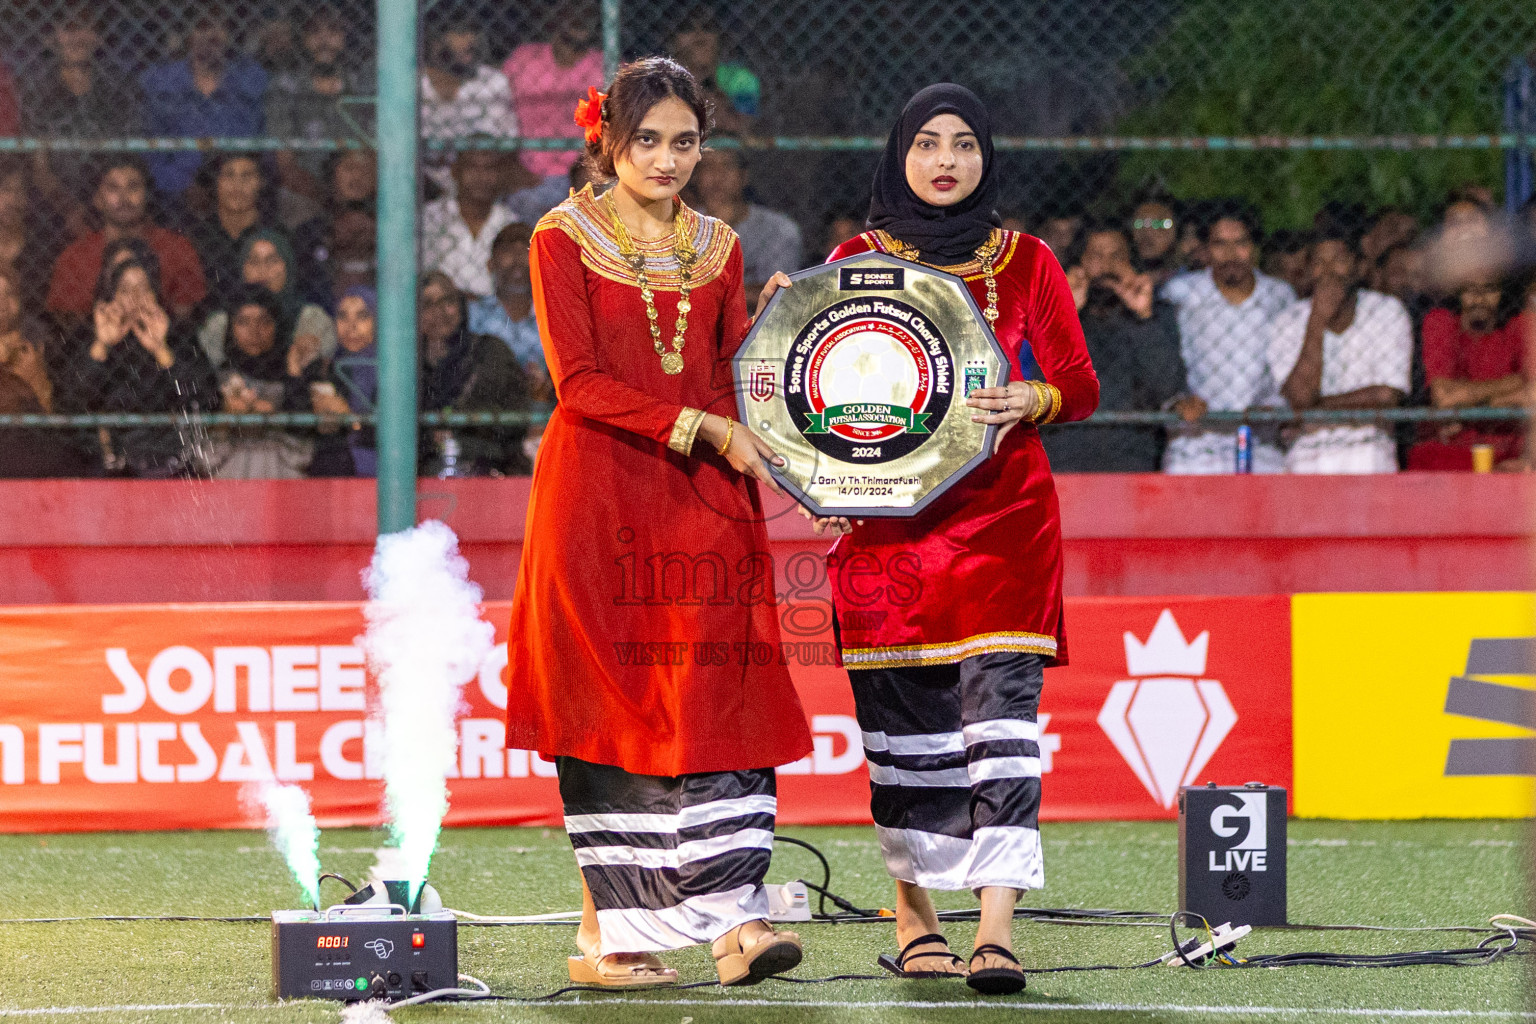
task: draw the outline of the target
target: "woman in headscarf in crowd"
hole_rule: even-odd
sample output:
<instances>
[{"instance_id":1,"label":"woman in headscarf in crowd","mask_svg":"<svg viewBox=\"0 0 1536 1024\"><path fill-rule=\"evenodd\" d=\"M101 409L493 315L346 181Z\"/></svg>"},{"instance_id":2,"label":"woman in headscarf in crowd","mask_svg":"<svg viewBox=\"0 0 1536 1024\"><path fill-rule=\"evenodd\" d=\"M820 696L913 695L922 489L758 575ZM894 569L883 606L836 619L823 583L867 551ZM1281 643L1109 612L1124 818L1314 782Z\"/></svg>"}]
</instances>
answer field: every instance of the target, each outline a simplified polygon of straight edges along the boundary
<instances>
[{"instance_id":1,"label":"woman in headscarf in crowd","mask_svg":"<svg viewBox=\"0 0 1536 1024\"><path fill-rule=\"evenodd\" d=\"M261 286L274 295L282 314L282 329L286 335L327 359L334 354L337 343L334 320L316 304L305 302L299 294L295 258L286 237L279 232L263 228L247 234L241 248L240 262L243 284ZM197 336L211 362L218 366L224 361L229 321L226 309L216 309L205 321Z\"/></svg>"},{"instance_id":2,"label":"woman in headscarf in crowd","mask_svg":"<svg viewBox=\"0 0 1536 1024\"><path fill-rule=\"evenodd\" d=\"M328 185L324 212L294 229L293 242L301 277L300 287L306 299L332 311L341 293L354 284L373 285L376 277L375 217L377 182L376 154L368 150L345 150L334 153L326 162L325 178Z\"/></svg>"},{"instance_id":3,"label":"woman in headscarf in crowd","mask_svg":"<svg viewBox=\"0 0 1536 1024\"><path fill-rule=\"evenodd\" d=\"M145 239L133 236L127 236L106 241L98 273L97 288L103 288L111 274L119 264L130 261L135 262L147 269L155 280L160 280L160 265L159 256ZM73 357L72 349L67 355Z\"/></svg>"},{"instance_id":4,"label":"woman in headscarf in crowd","mask_svg":"<svg viewBox=\"0 0 1536 1024\"><path fill-rule=\"evenodd\" d=\"M160 293L157 264L129 256L105 269L97 288L92 318L79 329L70 366L61 382L67 411L140 413L213 411L219 405L214 371L186 323L173 320ZM202 471L198 454L184 439L196 433L172 427L137 427L99 432L104 469L145 478L164 478Z\"/></svg>"},{"instance_id":5,"label":"woman in headscarf in crowd","mask_svg":"<svg viewBox=\"0 0 1536 1024\"><path fill-rule=\"evenodd\" d=\"M8 268L0 267L0 414L41 414L53 411L54 386L47 367L46 354L48 346L40 323L24 314L19 274ZM58 431L17 428L0 428L0 478L23 478L84 475L90 466Z\"/></svg>"},{"instance_id":6,"label":"woman in headscarf in crowd","mask_svg":"<svg viewBox=\"0 0 1536 1024\"><path fill-rule=\"evenodd\" d=\"M322 414L370 413L375 409L378 386L376 335L377 297L374 288L358 285L344 290L337 304L336 323L339 346L325 379L314 384L315 412ZM374 427L360 425L335 431L322 431L317 439L315 454L309 469L309 476L324 477L351 476L371 477L377 475L377 455Z\"/></svg>"},{"instance_id":7,"label":"woman in headscarf in crowd","mask_svg":"<svg viewBox=\"0 0 1536 1024\"><path fill-rule=\"evenodd\" d=\"M228 343L219 375L224 413L312 412L312 385L322 382L324 368L316 342L291 335L288 316L277 296L261 285L246 284L228 297L223 311L228 323ZM291 479L303 476L313 453L314 441L308 432L261 426L221 428L210 450L213 476L227 479Z\"/></svg>"},{"instance_id":8,"label":"woman in headscarf in crowd","mask_svg":"<svg viewBox=\"0 0 1536 1024\"><path fill-rule=\"evenodd\" d=\"M527 372L501 338L468 330L467 299L448 276L439 270L423 274L419 291L420 407L422 411L493 411L529 409L532 384ZM432 475L527 475L532 468L523 450L524 427L444 428L422 432L422 464Z\"/></svg>"},{"instance_id":9,"label":"woman in headscarf in crowd","mask_svg":"<svg viewBox=\"0 0 1536 1024\"><path fill-rule=\"evenodd\" d=\"M217 153L198 170L199 179L208 181L214 197L214 208L205 216L194 219L186 230L201 260L211 300L222 305L242 284L242 254L251 235L259 231L272 229L275 188L267 167L258 154L251 152Z\"/></svg>"},{"instance_id":10,"label":"woman in headscarf in crowd","mask_svg":"<svg viewBox=\"0 0 1536 1024\"><path fill-rule=\"evenodd\" d=\"M1044 884L1038 821L1041 782L1037 709L1045 666L1065 664L1060 526L1056 495L1037 425L1086 418L1096 406L1099 391L1067 278L1048 248L1036 237L1003 230L995 210L999 187L988 113L972 92L946 83L925 88L910 100L892 131L874 179L867 231L834 250L832 260L876 250L963 277L1008 357L1010 384L971 391L966 403L974 420L999 426L993 454L916 516L851 523L844 518L817 521L817 530L839 534L829 557L842 656L850 675L871 772L873 813L888 869L897 881L897 957L882 956L882 966L906 978L967 975L970 986L988 995L1020 990L1026 981L1012 950L1012 913L1021 892ZM927 892L928 888L973 890L980 897L981 921L968 965L950 952ZM868 588L853 576L915 558L921 589L907 601L895 588ZM850 604L850 595L868 593L869 600ZM1044 379L1025 379L1036 364Z\"/></svg>"},{"instance_id":11,"label":"woman in headscarf in crowd","mask_svg":"<svg viewBox=\"0 0 1536 1024\"><path fill-rule=\"evenodd\" d=\"M566 823L582 878L584 909L568 971L573 981L615 987L674 984L678 976L655 953L710 942L721 984L750 984L794 967L802 959L799 937L772 929L765 885L776 813L775 768L807 755L811 737L788 671L776 658L764 665L741 652L779 647L772 565L755 479L773 485L765 461L778 457L745 423L734 422L729 363L747 328L740 241L726 224L694 212L680 201L710 126L708 104L695 78L674 61L651 57L621 67L606 98L593 89L576 113L587 130L587 159L601 176L618 180L601 198L585 187L540 220L530 241L534 305L558 401L538 452L509 639L508 743L555 758ZM678 558L694 580L678 595L657 570ZM701 576L715 575L711 599L690 596ZM635 650L679 652L681 658L626 655Z\"/></svg>"}]
</instances>

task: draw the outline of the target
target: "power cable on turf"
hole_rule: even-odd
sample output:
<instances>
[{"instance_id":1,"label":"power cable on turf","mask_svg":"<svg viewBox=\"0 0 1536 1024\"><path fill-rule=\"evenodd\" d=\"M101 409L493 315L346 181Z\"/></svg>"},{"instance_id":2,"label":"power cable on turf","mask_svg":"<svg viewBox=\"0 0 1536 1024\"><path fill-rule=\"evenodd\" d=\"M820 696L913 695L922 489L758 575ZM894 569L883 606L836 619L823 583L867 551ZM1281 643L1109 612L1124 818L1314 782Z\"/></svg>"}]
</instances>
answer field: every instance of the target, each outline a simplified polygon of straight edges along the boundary
<instances>
[{"instance_id":1,"label":"power cable on turf","mask_svg":"<svg viewBox=\"0 0 1536 1024\"><path fill-rule=\"evenodd\" d=\"M1237 939L1248 933L1246 927L1234 930L1223 926L1213 929L1201 915L1180 911L1169 916L1168 923L1174 950L1156 959L1135 965L1099 965L1025 969L1026 974L1111 970L1135 970L1180 963L1195 970L1293 966L1386 967L1439 965L1466 966L1491 963L1514 952L1521 941L1536 941L1536 923L1515 915L1499 914L1490 920L1495 927L1477 947L1389 954L1290 953L1238 958L1233 953ZM493 993L483 981L460 974L460 980L474 983L478 989L441 989L387 1005L388 1010L450 997L527 1003L551 1001L567 994L584 992L613 993L611 989L594 986L568 986L536 997ZM809 979L780 976L769 979L798 984L815 984L848 980L888 980L882 975L839 975L823 978ZM1176 927L1180 917L1198 919L1206 939L1181 940ZM674 989L714 987L713 980L676 985ZM1507 945L1494 944L1507 938Z\"/></svg>"},{"instance_id":2,"label":"power cable on turf","mask_svg":"<svg viewBox=\"0 0 1536 1024\"><path fill-rule=\"evenodd\" d=\"M1441 965L1450 966L1470 966L1493 963L1507 955L1530 955L1530 950L1516 950L1521 941L1536 942L1536 923L1517 915L1501 914L1491 917L1487 936L1474 947L1384 954L1360 954L1309 952L1258 955L1244 958L1233 954L1238 934L1219 935L1203 916L1186 911L1178 911L1169 917L1169 929L1174 951L1157 961L1164 962L1174 959L1194 969L1236 969L1258 967L1276 968L1284 966L1324 966L1370 968ZM1198 920L1206 935L1205 945L1196 940L1181 941L1177 923L1183 918ZM1192 958L1191 953L1196 950L1207 950Z\"/></svg>"},{"instance_id":3,"label":"power cable on turf","mask_svg":"<svg viewBox=\"0 0 1536 1024\"><path fill-rule=\"evenodd\" d=\"M1404 927L1346 924L1322 925L1296 924L1285 926L1287 930L1344 930L1394 932L1463 932L1484 936L1474 947L1378 954L1303 952L1236 957L1235 943L1248 932L1224 925L1213 928L1205 918L1184 910L1173 913L1100 909L1020 907L1016 913L1034 922L1058 924L1168 927L1173 950L1155 959L1137 964L1068 965L1048 968L1025 968L1025 974L1144 969L1169 964L1204 970L1259 967L1322 966L1371 968L1438 965L1466 966L1492 963L1508 955L1528 955L1532 951L1519 949L1520 942L1536 942L1536 922L1513 914L1494 915L1486 927L1458 925L1427 927ZM891 910L862 908L831 891L831 866L819 849L803 840L780 836L775 841L807 849L822 865L822 884L800 880L820 898L812 921L830 924L884 923L895 920ZM495 993L481 980L461 973L458 978L477 987L436 989L388 1004L390 1009L449 998L520 1002L547 1002L569 993L588 992L612 993L612 989L595 986L568 986L533 997ZM108 922L181 922L270 923L269 916L99 915L77 917L0 919L0 924L33 924L95 921ZM514 916L482 915L448 908L466 926L521 926L577 924L580 911ZM886 981L889 976L856 974L814 978L779 976L771 979L797 985L853 980ZM978 910L940 911L940 921L956 922L977 920ZM1198 921L1203 935L1182 939L1177 928L1183 919ZM335 880L357 893L358 887L342 876L327 872L319 880ZM714 980L677 985L675 989L714 987ZM829 899L838 909L830 913L825 908Z\"/></svg>"}]
</instances>

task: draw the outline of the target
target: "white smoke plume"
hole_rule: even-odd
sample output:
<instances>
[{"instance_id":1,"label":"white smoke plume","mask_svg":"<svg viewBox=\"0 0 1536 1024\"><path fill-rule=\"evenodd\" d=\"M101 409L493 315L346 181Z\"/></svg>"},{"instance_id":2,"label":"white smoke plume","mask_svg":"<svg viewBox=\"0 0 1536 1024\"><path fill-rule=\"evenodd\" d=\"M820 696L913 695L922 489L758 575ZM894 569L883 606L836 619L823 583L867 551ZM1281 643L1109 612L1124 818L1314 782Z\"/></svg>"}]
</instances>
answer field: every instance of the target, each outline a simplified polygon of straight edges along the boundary
<instances>
[{"instance_id":1,"label":"white smoke plume","mask_svg":"<svg viewBox=\"0 0 1536 1024\"><path fill-rule=\"evenodd\" d=\"M368 1001L349 1003L343 1009L341 1015L341 1024L393 1024L393 1019L387 1011L387 1004L381 1000L368 1000Z\"/></svg>"},{"instance_id":2,"label":"white smoke plume","mask_svg":"<svg viewBox=\"0 0 1536 1024\"><path fill-rule=\"evenodd\" d=\"M363 579L370 598L364 610L368 628L360 643L379 685L379 700L371 715L379 725L386 810L390 823L390 843L397 851L403 879L410 882L412 900L425 881L448 804L447 777L457 757L457 724L463 684L474 677L493 643L493 627L480 618L481 589L468 580L468 565L460 555L454 531L439 521L428 521L413 529L379 537L373 560Z\"/></svg>"},{"instance_id":3,"label":"white smoke plume","mask_svg":"<svg viewBox=\"0 0 1536 1024\"><path fill-rule=\"evenodd\" d=\"M385 846L376 851L375 862L368 875L368 882L381 882L406 878L409 874L409 867L400 850L393 847Z\"/></svg>"},{"instance_id":4,"label":"white smoke plume","mask_svg":"<svg viewBox=\"0 0 1536 1024\"><path fill-rule=\"evenodd\" d=\"M269 781L247 783L242 790L242 797L247 805L264 811L266 827L273 843L283 855L291 873L306 895L309 906L318 907L321 866L318 856L320 832L312 812L308 793L300 786Z\"/></svg>"}]
</instances>

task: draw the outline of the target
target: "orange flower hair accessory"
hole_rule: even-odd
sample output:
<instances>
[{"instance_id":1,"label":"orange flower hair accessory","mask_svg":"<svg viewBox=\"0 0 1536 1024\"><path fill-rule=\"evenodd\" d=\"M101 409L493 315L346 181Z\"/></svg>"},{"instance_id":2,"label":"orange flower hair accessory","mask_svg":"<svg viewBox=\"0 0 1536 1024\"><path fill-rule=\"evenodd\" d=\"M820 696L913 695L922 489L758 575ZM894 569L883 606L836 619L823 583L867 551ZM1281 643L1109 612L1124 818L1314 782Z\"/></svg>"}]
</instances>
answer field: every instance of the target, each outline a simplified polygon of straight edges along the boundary
<instances>
[{"instance_id":1,"label":"orange flower hair accessory","mask_svg":"<svg viewBox=\"0 0 1536 1024\"><path fill-rule=\"evenodd\" d=\"M594 143L601 139L603 130L602 117L602 106L608 95L598 91L596 87L589 87L588 96L577 103L574 114L574 120L577 125L585 129L585 139L589 144Z\"/></svg>"}]
</instances>

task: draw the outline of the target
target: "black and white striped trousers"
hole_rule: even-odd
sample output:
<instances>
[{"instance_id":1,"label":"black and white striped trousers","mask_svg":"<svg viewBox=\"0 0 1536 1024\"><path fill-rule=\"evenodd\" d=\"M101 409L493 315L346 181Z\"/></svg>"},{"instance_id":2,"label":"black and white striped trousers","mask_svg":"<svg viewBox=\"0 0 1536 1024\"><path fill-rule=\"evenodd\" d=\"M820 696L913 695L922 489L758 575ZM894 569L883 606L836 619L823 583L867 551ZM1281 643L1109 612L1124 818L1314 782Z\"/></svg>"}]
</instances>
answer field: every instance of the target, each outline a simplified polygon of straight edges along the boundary
<instances>
[{"instance_id":1,"label":"black and white striped trousers","mask_svg":"<svg viewBox=\"0 0 1536 1024\"><path fill-rule=\"evenodd\" d=\"M955 890L1000 886L1023 890L1043 887L1043 864L1038 823L1041 788L1037 712L1045 662L1040 655L1010 652L979 655L950 665L849 671L871 779L873 815L888 870L893 877L929 888Z\"/></svg>"},{"instance_id":2,"label":"black and white striped trousers","mask_svg":"<svg viewBox=\"0 0 1536 1024\"><path fill-rule=\"evenodd\" d=\"M556 761L566 829L597 911L601 936L601 954L659 951L711 941L745 922L767 918L769 910L763 883L771 859L776 811L776 783L773 769L702 773L670 777L633 774L616 767L561 756Z\"/></svg>"}]
</instances>

